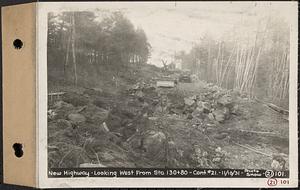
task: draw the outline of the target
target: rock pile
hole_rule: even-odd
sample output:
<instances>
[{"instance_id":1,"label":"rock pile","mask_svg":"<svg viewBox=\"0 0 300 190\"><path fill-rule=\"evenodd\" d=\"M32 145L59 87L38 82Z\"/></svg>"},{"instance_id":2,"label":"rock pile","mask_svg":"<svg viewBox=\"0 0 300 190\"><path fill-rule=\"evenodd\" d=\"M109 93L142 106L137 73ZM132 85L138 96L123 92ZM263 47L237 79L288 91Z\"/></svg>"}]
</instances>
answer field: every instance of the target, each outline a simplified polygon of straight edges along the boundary
<instances>
[{"instance_id":1,"label":"rock pile","mask_svg":"<svg viewBox=\"0 0 300 190\"><path fill-rule=\"evenodd\" d=\"M74 167L74 162L77 167L103 165L107 166L122 167L129 166L133 167L146 166L165 166L166 162L170 167L185 166L192 164L185 161L189 155L187 150L180 148L180 143L173 139L169 140L169 133L164 125L171 126L171 120L162 125L163 117L175 116L174 121L174 125L178 125L176 118L183 119L185 124L192 123L196 125L206 123L221 123L230 118L232 114L238 114L238 109L234 94L229 91L223 90L216 87L210 87L203 93L192 96L187 96L172 89L165 91L156 88L148 83L140 82L130 87L120 98L106 93L108 92L91 89L86 90L81 93L72 92L68 92L62 100L51 105L48 114L49 138L49 146L57 148L51 150L51 163L53 167L66 167L70 166ZM208 167L214 164L222 163L223 157L214 151L203 150L195 148L196 165ZM141 157L141 163L131 163L136 157ZM183 129L181 126L180 130L188 130L190 127ZM188 131L180 131L185 134Z\"/></svg>"},{"instance_id":2,"label":"rock pile","mask_svg":"<svg viewBox=\"0 0 300 190\"><path fill-rule=\"evenodd\" d=\"M210 89L206 92L197 96L185 97L184 100L185 105L184 109L184 113L186 113L188 119L192 119L200 121L207 120L212 122L221 123L230 118L232 114L236 115L238 112L238 106L235 101L235 95L230 91L218 89L219 88L215 87Z\"/></svg>"}]
</instances>

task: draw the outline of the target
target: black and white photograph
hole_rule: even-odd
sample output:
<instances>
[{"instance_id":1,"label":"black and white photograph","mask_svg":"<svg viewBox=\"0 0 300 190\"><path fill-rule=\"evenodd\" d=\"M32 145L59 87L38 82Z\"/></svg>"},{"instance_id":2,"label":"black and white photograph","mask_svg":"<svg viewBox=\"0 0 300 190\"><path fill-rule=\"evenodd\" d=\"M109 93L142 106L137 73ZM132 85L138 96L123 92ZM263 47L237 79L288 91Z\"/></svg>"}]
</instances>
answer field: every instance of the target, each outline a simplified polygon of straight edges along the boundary
<instances>
[{"instance_id":1,"label":"black and white photograph","mask_svg":"<svg viewBox=\"0 0 300 190\"><path fill-rule=\"evenodd\" d=\"M75 10L64 6L47 13L47 159L48 169L112 168L167 169L252 169L276 172L280 176L280 170L288 179L290 146L289 140L290 71L291 16L288 7L284 4L268 2L247 2L243 3L205 2L109 2L98 4L91 3L88 8L78 5Z\"/></svg>"}]
</instances>

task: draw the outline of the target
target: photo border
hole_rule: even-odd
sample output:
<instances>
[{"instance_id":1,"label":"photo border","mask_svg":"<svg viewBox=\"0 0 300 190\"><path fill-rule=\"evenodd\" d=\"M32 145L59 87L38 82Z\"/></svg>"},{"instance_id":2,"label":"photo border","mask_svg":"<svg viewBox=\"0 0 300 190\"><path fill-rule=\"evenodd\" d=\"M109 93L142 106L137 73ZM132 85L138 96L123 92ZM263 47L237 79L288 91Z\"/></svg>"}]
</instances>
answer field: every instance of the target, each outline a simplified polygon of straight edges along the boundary
<instances>
[{"instance_id":1,"label":"photo border","mask_svg":"<svg viewBox=\"0 0 300 190\"><path fill-rule=\"evenodd\" d=\"M248 187L269 187L267 184L267 179L261 178L110 178L103 177L99 178L48 178L47 137L47 17L48 13L62 8L65 10L83 10L88 5L93 8L95 4L100 5L103 3L114 3L112 2L76 2L72 3L54 2L39 2L37 5L37 34L36 38L37 46L37 98L37 119L36 121L38 125L37 134L38 155L37 156L38 187L48 188L61 187ZM297 117L298 109L297 103L298 53L298 6L297 2L271 2L274 3L285 3L291 5L291 10L289 13L293 17L290 36L290 74L289 97L289 159L290 185L279 185L275 187L296 187L298 184L298 121ZM148 3L169 3L167 2L145 2ZM219 1L213 3L236 3L228 2L223 2ZM250 2L253 3L271 3L269 2ZM210 2L198 2L201 3L212 3ZM126 3L135 3L133 2L123 2ZM122 2L116 2L120 4Z\"/></svg>"}]
</instances>

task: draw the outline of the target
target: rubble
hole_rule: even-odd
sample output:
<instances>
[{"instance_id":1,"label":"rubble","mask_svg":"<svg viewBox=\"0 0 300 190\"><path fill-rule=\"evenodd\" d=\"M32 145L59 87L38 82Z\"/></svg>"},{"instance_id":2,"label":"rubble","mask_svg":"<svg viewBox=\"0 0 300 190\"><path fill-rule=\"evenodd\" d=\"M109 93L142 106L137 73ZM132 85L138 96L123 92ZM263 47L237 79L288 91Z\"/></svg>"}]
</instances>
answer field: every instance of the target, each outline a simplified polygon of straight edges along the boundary
<instances>
[{"instance_id":1,"label":"rubble","mask_svg":"<svg viewBox=\"0 0 300 190\"><path fill-rule=\"evenodd\" d=\"M286 154L280 153L282 154L276 154L272 156L272 161L271 166L273 170L278 171L282 171L287 169L287 164L288 156Z\"/></svg>"},{"instance_id":2,"label":"rubble","mask_svg":"<svg viewBox=\"0 0 300 190\"><path fill-rule=\"evenodd\" d=\"M74 123L82 123L86 121L85 115L84 117L82 114L76 113L72 113L68 115L68 119L72 121Z\"/></svg>"},{"instance_id":3,"label":"rubble","mask_svg":"<svg viewBox=\"0 0 300 190\"><path fill-rule=\"evenodd\" d=\"M185 102L188 106L192 106L196 101L196 105L197 105L193 111L193 117L197 117L203 120L203 116L206 116L209 120L214 121L221 122L221 123L228 119L229 119L231 113L232 113L236 114L238 111L238 107L235 103L230 95L225 93L224 91L220 91L220 89L216 87L215 86L212 90L202 94L201 94L196 98L185 98ZM211 99L211 97L215 97L215 98ZM215 99L217 96L219 98Z\"/></svg>"},{"instance_id":4,"label":"rubble","mask_svg":"<svg viewBox=\"0 0 300 190\"><path fill-rule=\"evenodd\" d=\"M201 147L197 145L196 144L194 148L194 152L193 159L194 159L196 163L196 167L207 168L212 168L212 164L209 161L209 157L207 156L209 156L207 151L201 149Z\"/></svg>"},{"instance_id":5,"label":"rubble","mask_svg":"<svg viewBox=\"0 0 300 190\"><path fill-rule=\"evenodd\" d=\"M230 157L223 146L231 141L236 135L227 128L234 127L240 127L240 123L236 122L250 118L250 112L246 108L249 104L235 91L223 89L213 84L204 84L203 89L190 93L173 88L168 89L155 87L155 80L142 81L130 84L122 92L114 94L103 88L86 88L80 91L69 91L65 93L61 100L49 104L48 117L49 164L54 167L162 167L189 167L222 168ZM277 170L283 170L282 161L276 157L267 165ZM244 136L234 139L243 140ZM193 85L191 82L184 85Z\"/></svg>"}]
</instances>

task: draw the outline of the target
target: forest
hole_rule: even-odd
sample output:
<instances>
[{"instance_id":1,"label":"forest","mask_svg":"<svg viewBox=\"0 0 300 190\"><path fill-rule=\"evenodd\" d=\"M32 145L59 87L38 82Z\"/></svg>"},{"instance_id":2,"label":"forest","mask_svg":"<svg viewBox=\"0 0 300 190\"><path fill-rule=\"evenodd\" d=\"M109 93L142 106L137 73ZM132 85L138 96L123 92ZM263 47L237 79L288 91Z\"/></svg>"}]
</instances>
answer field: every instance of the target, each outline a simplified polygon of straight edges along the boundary
<instances>
[{"instance_id":1,"label":"forest","mask_svg":"<svg viewBox=\"0 0 300 190\"><path fill-rule=\"evenodd\" d=\"M228 32L219 40L214 39L208 34L202 37L200 42L194 45L190 52L181 51L174 56L176 60L181 60L183 69L191 70L195 74L202 80L213 83L224 88L230 89L234 89L247 94L251 97L262 98L288 108L289 84L289 30L289 25L281 18L276 17L272 18L267 18L262 18L258 23L255 28L249 31L239 31L235 28ZM239 27L243 27L242 23Z\"/></svg>"},{"instance_id":2,"label":"forest","mask_svg":"<svg viewBox=\"0 0 300 190\"><path fill-rule=\"evenodd\" d=\"M97 71L106 68L122 70L130 65L146 64L149 56L151 47L147 40L145 33L142 28L135 28L131 22L120 12L110 12L101 10L96 13L103 14L100 21L95 12L86 11L74 12L63 12L59 14L49 13L48 18L48 42L47 47L49 77L58 80L63 80L76 85L79 83L84 84L89 83L93 83L93 77L97 76Z\"/></svg>"}]
</instances>

